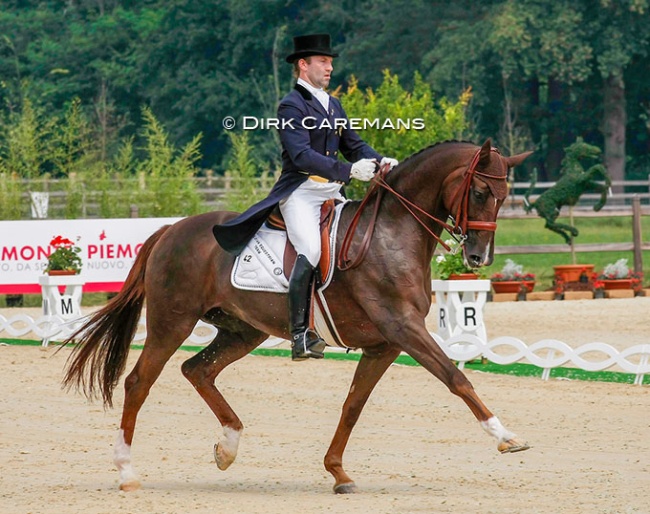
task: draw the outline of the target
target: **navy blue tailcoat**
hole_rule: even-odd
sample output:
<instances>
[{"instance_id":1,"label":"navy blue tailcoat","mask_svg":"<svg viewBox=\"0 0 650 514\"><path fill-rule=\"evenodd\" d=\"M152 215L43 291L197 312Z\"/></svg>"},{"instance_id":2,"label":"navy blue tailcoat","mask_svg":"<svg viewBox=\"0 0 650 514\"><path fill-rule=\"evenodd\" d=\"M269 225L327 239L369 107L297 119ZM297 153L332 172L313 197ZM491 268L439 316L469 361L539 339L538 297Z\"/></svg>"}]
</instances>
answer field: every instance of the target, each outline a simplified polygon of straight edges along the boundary
<instances>
[{"instance_id":1,"label":"navy blue tailcoat","mask_svg":"<svg viewBox=\"0 0 650 514\"><path fill-rule=\"evenodd\" d=\"M310 174L320 176L329 180L349 183L351 163L363 158L369 158L381 160L382 156L364 142L356 132L350 128L347 116L338 99L330 97L328 113L316 98L305 88L297 84L294 89L281 100L278 109L279 130L282 146L282 173L267 197L252 206L243 213L223 224L214 226L212 231L220 245L229 252L238 255L254 235L281 200L289 195L305 181ZM338 160L339 152L350 162Z\"/></svg>"}]
</instances>

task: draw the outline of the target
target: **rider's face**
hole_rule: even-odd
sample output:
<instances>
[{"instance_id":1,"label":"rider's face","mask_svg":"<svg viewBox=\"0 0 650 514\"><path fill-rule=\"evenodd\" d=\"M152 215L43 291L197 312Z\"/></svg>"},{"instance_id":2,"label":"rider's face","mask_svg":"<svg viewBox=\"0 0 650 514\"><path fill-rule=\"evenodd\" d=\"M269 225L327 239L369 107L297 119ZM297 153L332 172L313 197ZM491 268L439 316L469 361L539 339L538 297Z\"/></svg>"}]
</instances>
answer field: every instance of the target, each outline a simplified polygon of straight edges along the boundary
<instances>
[{"instance_id":1,"label":"rider's face","mask_svg":"<svg viewBox=\"0 0 650 514\"><path fill-rule=\"evenodd\" d=\"M329 84L333 67L333 58L328 56L321 56L317 55L306 59L301 59L299 63L300 71L300 77L316 88L321 88L325 89Z\"/></svg>"}]
</instances>

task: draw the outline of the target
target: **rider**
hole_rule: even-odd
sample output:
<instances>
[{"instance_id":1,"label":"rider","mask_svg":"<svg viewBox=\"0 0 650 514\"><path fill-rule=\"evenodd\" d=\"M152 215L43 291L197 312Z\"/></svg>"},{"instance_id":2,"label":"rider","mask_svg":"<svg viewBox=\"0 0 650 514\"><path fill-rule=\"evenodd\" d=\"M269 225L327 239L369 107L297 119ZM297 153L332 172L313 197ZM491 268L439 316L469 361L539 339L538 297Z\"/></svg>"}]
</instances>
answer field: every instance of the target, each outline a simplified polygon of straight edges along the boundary
<instances>
[{"instance_id":1,"label":"rider","mask_svg":"<svg viewBox=\"0 0 650 514\"><path fill-rule=\"evenodd\" d=\"M212 228L221 247L238 255L278 203L286 225L288 236L297 253L297 259L289 280L289 321L292 340L292 359L322 358L325 343L309 326L309 304L316 266L320 260L321 248L319 223L321 205L329 199L343 199L339 190L353 178L367 182L373 177L378 165L388 164L390 169L398 164L397 160L381 156L358 136L349 126L349 121L339 101L326 92L333 69L333 58L339 56L330 49L330 37L327 33L293 37L294 51L285 60L292 65L297 82L293 90L281 100L278 110L278 121L282 150L282 173L267 197L231 221ZM339 150L349 162L338 160Z\"/></svg>"}]
</instances>

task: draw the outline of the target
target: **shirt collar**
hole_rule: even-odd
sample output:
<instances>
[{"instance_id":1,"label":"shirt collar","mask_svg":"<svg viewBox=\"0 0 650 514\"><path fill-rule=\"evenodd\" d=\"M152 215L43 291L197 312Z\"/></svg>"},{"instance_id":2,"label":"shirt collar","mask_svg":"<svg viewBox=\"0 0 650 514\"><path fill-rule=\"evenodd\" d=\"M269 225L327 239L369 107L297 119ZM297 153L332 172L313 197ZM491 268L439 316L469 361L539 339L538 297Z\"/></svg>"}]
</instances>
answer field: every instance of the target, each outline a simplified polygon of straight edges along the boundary
<instances>
[{"instance_id":1,"label":"shirt collar","mask_svg":"<svg viewBox=\"0 0 650 514\"><path fill-rule=\"evenodd\" d=\"M323 94L323 93L327 94L323 89L315 87L303 79L302 78L298 78L297 83L301 85L305 88L311 93L315 96L319 97L318 96Z\"/></svg>"}]
</instances>

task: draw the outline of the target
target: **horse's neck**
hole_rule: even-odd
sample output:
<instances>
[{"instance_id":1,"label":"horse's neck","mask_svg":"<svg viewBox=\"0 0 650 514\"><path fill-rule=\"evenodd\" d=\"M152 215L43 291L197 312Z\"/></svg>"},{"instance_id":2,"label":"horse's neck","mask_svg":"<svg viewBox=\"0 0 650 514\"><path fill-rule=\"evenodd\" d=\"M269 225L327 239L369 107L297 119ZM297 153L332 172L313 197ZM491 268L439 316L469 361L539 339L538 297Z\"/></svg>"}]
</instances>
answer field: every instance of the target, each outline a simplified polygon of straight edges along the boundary
<instances>
[{"instance_id":1,"label":"horse's neck","mask_svg":"<svg viewBox=\"0 0 650 514\"><path fill-rule=\"evenodd\" d=\"M427 156L407 168L399 170L399 175L386 178L390 186L418 208L413 207L409 210L416 214L420 221L390 192L386 192L382 210L383 214L389 221L396 218L406 218L406 230L422 231L431 239L430 230L438 235L443 231L439 221L445 223L450 213L444 206L443 196L446 179L456 170L462 167L466 160L466 156L457 152L449 152L441 152ZM419 208L430 216L420 212Z\"/></svg>"},{"instance_id":2,"label":"horse's neck","mask_svg":"<svg viewBox=\"0 0 650 514\"><path fill-rule=\"evenodd\" d=\"M418 207L405 206L391 191L384 191L374 230L374 245L378 251L403 254L404 258L419 264L424 263L428 269L437 241L431 232L438 236L442 233L442 227L439 222L424 214L420 209L444 223L450 214L444 207L442 193L445 180L452 172L468 161L469 157L466 152L459 152L457 146L448 146L422 154L412 161L404 164L386 177L387 183L406 199ZM362 214L357 233L354 237L362 240L364 231L371 222L374 198ZM350 211L350 218L343 224L347 227L359 204L357 204ZM385 257L390 259L390 254Z\"/></svg>"},{"instance_id":3,"label":"horse's neck","mask_svg":"<svg viewBox=\"0 0 650 514\"><path fill-rule=\"evenodd\" d=\"M388 238L400 242L399 246L402 252L429 262L435 248L436 240L431 234L440 235L443 227L425 213L443 222L447 220L448 214L442 206L442 201L439 188L434 189L428 188L430 194L422 194L421 188L408 189L403 194L399 184L393 186L398 192L415 205L425 212L420 212L417 208L403 204L393 193L386 191L377 219L378 230Z\"/></svg>"}]
</instances>

